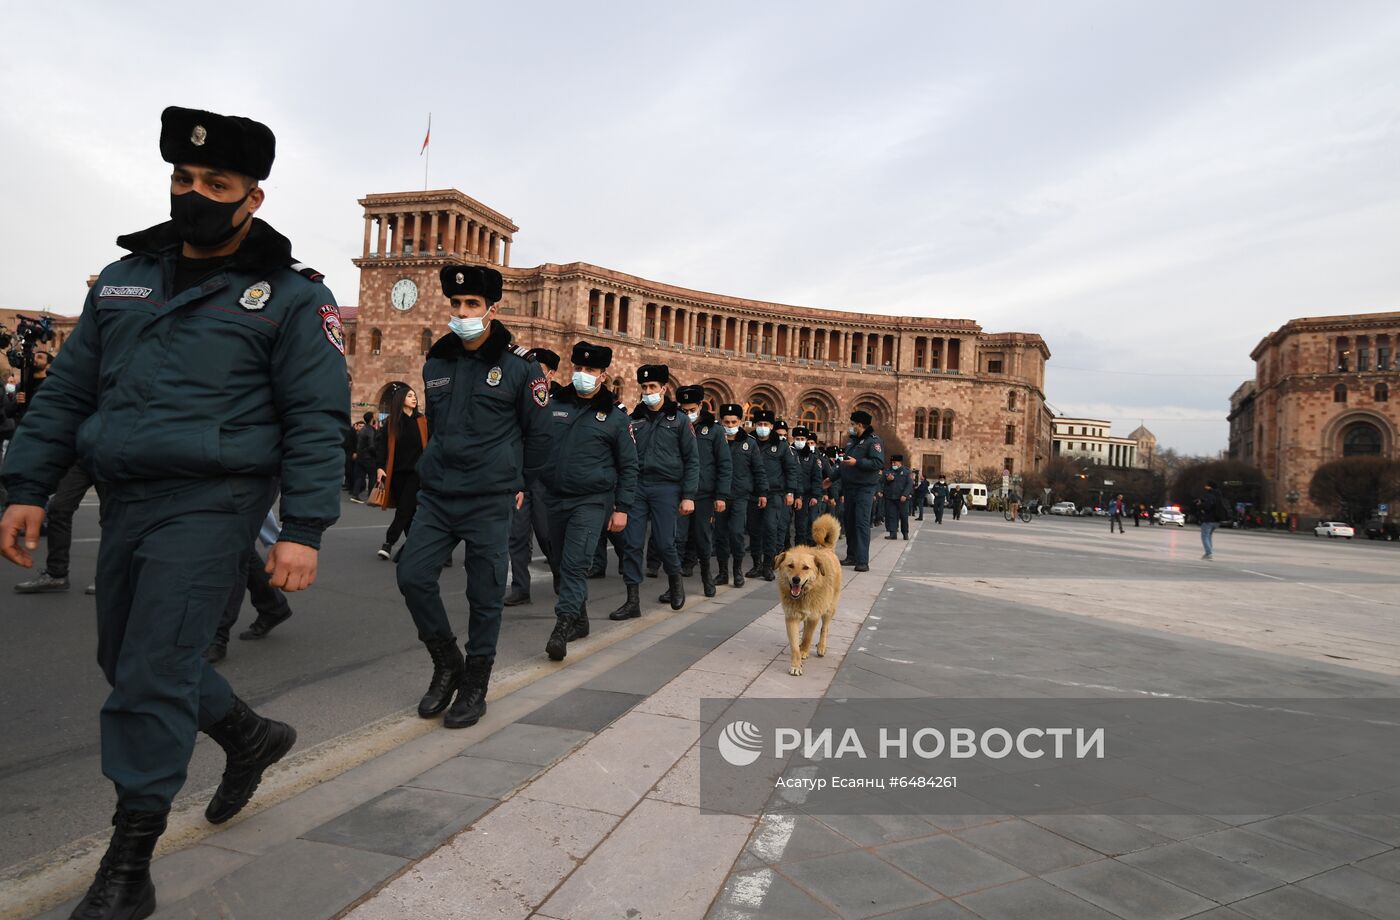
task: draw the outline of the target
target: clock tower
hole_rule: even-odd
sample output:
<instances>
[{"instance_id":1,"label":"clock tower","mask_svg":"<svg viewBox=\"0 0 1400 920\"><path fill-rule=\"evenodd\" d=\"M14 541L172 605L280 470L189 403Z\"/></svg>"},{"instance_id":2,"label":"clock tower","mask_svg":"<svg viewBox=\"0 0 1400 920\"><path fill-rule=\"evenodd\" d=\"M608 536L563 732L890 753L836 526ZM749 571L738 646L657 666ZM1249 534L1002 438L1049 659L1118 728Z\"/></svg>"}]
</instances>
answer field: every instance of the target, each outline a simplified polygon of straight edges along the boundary
<instances>
[{"instance_id":1,"label":"clock tower","mask_svg":"<svg viewBox=\"0 0 1400 920\"><path fill-rule=\"evenodd\" d=\"M485 264L508 268L513 235L519 228L505 216L454 189L432 191L372 194L358 201L364 208L364 239L361 257L352 261L360 270L359 307L354 319L350 360L353 382L352 403L377 405L389 384L404 383L420 388L423 359L429 345L446 333L447 302L439 287L439 269L445 264Z\"/></svg>"}]
</instances>

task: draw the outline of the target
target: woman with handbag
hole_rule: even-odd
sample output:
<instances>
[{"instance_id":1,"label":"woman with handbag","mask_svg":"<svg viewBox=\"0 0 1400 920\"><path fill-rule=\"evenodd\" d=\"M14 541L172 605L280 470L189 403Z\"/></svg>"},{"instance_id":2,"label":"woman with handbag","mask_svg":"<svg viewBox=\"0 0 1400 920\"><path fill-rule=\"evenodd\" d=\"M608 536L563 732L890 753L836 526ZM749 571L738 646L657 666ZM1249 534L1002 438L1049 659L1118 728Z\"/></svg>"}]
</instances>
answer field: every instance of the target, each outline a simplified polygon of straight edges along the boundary
<instances>
[{"instance_id":1,"label":"woman with handbag","mask_svg":"<svg viewBox=\"0 0 1400 920\"><path fill-rule=\"evenodd\" d=\"M391 409L376 441L377 486L382 487L385 498L382 507L395 509L395 515L385 535L385 541L376 554L382 559L389 560L400 536L408 532L416 509L419 480L416 467L428 440L427 419L418 410L418 399L413 388L405 387L393 394Z\"/></svg>"}]
</instances>

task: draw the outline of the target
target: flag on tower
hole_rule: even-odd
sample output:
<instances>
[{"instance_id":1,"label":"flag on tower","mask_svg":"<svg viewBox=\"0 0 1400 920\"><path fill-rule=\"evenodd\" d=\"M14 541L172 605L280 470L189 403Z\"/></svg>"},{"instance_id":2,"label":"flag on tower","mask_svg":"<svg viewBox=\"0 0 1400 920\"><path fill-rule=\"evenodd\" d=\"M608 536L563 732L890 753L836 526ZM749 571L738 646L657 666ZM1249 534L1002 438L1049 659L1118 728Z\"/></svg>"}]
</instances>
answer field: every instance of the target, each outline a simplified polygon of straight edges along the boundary
<instances>
[{"instance_id":1,"label":"flag on tower","mask_svg":"<svg viewBox=\"0 0 1400 920\"><path fill-rule=\"evenodd\" d=\"M422 156L428 148L430 139L431 129L431 114L429 114L427 131L420 150L420 156Z\"/></svg>"}]
</instances>

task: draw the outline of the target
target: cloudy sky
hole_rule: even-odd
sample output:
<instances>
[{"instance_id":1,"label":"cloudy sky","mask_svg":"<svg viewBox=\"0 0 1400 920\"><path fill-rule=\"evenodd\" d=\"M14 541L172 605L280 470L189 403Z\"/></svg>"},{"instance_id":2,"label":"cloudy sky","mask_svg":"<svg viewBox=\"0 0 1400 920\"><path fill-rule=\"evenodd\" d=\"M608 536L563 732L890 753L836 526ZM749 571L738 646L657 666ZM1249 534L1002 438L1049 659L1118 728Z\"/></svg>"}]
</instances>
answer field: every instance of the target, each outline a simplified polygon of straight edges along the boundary
<instances>
[{"instance_id":1,"label":"cloudy sky","mask_svg":"<svg viewBox=\"0 0 1400 920\"><path fill-rule=\"evenodd\" d=\"M157 154L158 112L171 103L257 117L277 131L279 152L262 215L293 239L299 258L323 270L342 303L356 302L361 194L422 187L421 139L432 111L431 187L456 187L508 214L521 228L512 252L513 265L583 260L704 291L862 312L973 318L990 331L1038 331L1053 351L1046 396L1060 413L1107 416L1123 434L1144 420L1168 446L1194 453L1223 448L1228 394L1253 371L1247 354L1263 335L1292 317L1397 309L1400 266L1400 5L1392 2L1204 2L610 3L241 3L228 13L138 0L128 3L5 4L0 106L6 219L0 223L5 306L77 312L86 276L117 255L114 236L165 219L167 170Z\"/></svg>"}]
</instances>

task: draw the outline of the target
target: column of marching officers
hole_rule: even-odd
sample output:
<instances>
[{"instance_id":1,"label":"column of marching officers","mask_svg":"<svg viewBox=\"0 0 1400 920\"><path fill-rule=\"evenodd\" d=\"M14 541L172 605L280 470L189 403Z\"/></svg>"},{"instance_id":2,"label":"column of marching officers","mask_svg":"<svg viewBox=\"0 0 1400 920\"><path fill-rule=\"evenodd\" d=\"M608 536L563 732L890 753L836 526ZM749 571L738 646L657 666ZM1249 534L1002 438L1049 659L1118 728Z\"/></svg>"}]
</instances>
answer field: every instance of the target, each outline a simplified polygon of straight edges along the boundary
<instances>
[{"instance_id":1,"label":"column of marching officers","mask_svg":"<svg viewBox=\"0 0 1400 920\"><path fill-rule=\"evenodd\" d=\"M226 642L232 595L244 592L260 531L272 545L261 573L270 591L297 592L315 583L322 535L339 517L349 397L344 332L334 298L319 273L293 259L290 242L257 217L276 150L272 131L251 119L171 106L162 114L159 153L172 166L169 221L117 240L131 254L105 267L92 285L81 317L16 431L0 475L9 503L0 522L0 556L31 568L46 504L67 471L79 466L102 490L101 541L96 575L97 660L111 688L101 714L102 769L117 791L113 836L92 884L71 915L82 920L141 920L157 907L149 863L201 731L225 750L226 768L205 813L211 823L227 822L250 802L267 768L288 755L296 730L253 711L214 667L210 648ZM395 559L398 586L433 668L417 711L455 728L474 725L484 714L504 605L529 599L530 533L542 543L554 578L556 619L545 650L556 661L589 632L588 579L605 573L608 544L620 551L627 598L609 617L638 618L647 568L667 574L663 600L676 610L687 604L685 578L698 565L704 595L754 576L772 580L774 556L793 540L804 540L822 509L843 514L847 565L866 571L876 493L889 501L908 481L890 470L869 413L854 411L844 448L818 445L806 428L787 431L771 412L725 403L711 416L699 386L676 386L665 364L637 369L640 402L629 413L619 404L609 347L580 340L567 357L519 345L498 317L503 278L490 266L448 265L441 270L443 333L426 354L421 391L400 393L377 467L398 508L382 556ZM438 588L442 571L458 543L465 544L467 617L465 643L455 634ZM289 611L268 608L249 634L266 635ZM262 527L280 493L280 529ZM512 558L515 584L506 597Z\"/></svg>"}]
</instances>

